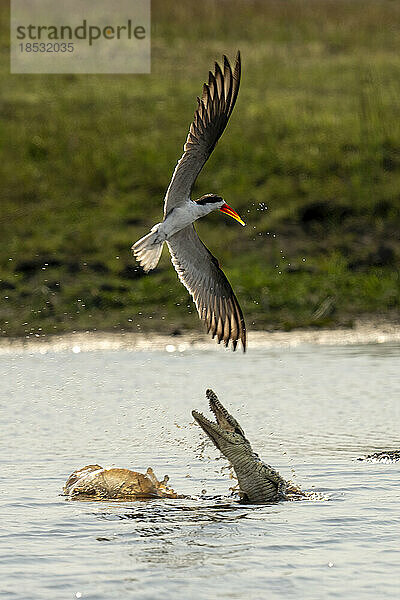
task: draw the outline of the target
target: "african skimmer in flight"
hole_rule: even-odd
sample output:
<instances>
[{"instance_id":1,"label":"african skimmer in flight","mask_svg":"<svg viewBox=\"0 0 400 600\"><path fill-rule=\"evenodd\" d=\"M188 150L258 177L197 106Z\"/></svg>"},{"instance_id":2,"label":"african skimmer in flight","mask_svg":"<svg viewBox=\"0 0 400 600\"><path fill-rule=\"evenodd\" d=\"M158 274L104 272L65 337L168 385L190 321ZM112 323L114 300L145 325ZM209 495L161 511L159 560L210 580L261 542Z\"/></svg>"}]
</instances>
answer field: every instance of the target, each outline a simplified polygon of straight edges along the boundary
<instances>
[{"instance_id":1,"label":"african skimmer in flight","mask_svg":"<svg viewBox=\"0 0 400 600\"><path fill-rule=\"evenodd\" d=\"M245 225L239 215L217 194L207 194L195 200L191 200L191 192L198 175L209 157L226 126L235 104L239 89L241 69L240 54L238 52L233 70L227 58L224 55L222 69L216 62L214 73L209 72L208 84L204 84L201 98L197 98L198 106L185 143L183 155L178 162L165 196L163 221L155 225L148 234L135 243L132 248L135 257L146 272L155 268L159 261L164 243L168 246L173 264L181 281L190 293L195 303L200 318L205 321L208 330L219 342L223 341L227 347L230 341L234 351L240 339L244 351L246 347L246 329L242 312L231 286L216 260L199 238L193 225L194 221L217 209Z\"/></svg>"}]
</instances>

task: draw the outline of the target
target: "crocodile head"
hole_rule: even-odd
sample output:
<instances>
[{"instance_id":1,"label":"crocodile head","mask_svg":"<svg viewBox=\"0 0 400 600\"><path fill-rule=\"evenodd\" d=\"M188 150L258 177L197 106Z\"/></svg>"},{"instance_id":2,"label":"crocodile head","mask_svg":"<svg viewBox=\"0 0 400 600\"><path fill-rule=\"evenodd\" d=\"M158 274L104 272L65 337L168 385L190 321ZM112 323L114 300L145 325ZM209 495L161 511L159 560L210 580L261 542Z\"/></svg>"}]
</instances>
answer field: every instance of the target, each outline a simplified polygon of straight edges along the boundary
<instances>
[{"instance_id":1,"label":"crocodile head","mask_svg":"<svg viewBox=\"0 0 400 600\"><path fill-rule=\"evenodd\" d=\"M209 420L201 413L195 410L192 411L192 415L196 421L218 449L229 459L232 460L233 455L237 455L237 453L252 453L251 445L246 438L243 430L239 424L225 408L218 399L215 393L211 389L207 389L206 394L209 401L209 407L211 411L215 416L216 422Z\"/></svg>"},{"instance_id":2,"label":"crocodile head","mask_svg":"<svg viewBox=\"0 0 400 600\"><path fill-rule=\"evenodd\" d=\"M239 493L243 501L253 503L269 503L285 498L287 483L276 470L261 461L257 454L253 450L240 425L224 407L212 390L208 389L206 393L211 411L215 415L216 422L209 420L196 410L192 411L193 417L214 444L230 462L236 474L239 485Z\"/></svg>"}]
</instances>

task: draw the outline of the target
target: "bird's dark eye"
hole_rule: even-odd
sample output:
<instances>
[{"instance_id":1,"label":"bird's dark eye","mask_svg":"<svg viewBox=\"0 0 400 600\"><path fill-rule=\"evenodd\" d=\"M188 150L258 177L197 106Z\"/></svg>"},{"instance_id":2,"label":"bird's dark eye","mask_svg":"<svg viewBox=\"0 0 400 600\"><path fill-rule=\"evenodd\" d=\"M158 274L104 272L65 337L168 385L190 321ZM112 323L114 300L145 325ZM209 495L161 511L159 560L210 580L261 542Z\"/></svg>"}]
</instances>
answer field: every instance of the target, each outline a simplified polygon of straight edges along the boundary
<instances>
[{"instance_id":1,"label":"bird's dark eye","mask_svg":"<svg viewBox=\"0 0 400 600\"><path fill-rule=\"evenodd\" d=\"M241 435L242 435L242 432L236 427L235 429L235 433Z\"/></svg>"},{"instance_id":2,"label":"bird's dark eye","mask_svg":"<svg viewBox=\"0 0 400 600\"><path fill-rule=\"evenodd\" d=\"M210 194L211 195L207 195L203 196L195 201L197 204L201 205L218 203L224 200L219 196L214 195Z\"/></svg>"}]
</instances>

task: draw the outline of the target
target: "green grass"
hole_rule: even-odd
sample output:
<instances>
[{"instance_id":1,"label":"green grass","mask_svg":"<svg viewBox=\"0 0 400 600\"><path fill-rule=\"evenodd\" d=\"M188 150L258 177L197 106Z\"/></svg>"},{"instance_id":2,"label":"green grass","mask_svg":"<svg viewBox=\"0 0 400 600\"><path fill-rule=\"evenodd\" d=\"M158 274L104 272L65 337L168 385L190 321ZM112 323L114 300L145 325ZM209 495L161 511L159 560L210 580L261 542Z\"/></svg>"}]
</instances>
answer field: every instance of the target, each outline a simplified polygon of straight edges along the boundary
<instances>
[{"instance_id":1,"label":"green grass","mask_svg":"<svg viewBox=\"0 0 400 600\"><path fill-rule=\"evenodd\" d=\"M254 328L291 328L297 326L349 324L359 315L381 314L394 318L399 315L400 196L400 5L392 0L349 2L345 0L213 1L170 3L152 0L152 75L9 75L7 3L1 2L0 175L1 179L0 250L0 324L2 335L44 334L81 329L151 330L201 329L189 296L177 279L166 252L157 270L146 277L135 271L129 246L161 218L163 195L181 150L201 86L213 61L240 48L243 62L243 83L231 122L196 185L195 195L215 191L240 212L248 224L245 229L220 214L212 214L197 225L201 237L219 259L237 294L249 325Z\"/></svg>"}]
</instances>

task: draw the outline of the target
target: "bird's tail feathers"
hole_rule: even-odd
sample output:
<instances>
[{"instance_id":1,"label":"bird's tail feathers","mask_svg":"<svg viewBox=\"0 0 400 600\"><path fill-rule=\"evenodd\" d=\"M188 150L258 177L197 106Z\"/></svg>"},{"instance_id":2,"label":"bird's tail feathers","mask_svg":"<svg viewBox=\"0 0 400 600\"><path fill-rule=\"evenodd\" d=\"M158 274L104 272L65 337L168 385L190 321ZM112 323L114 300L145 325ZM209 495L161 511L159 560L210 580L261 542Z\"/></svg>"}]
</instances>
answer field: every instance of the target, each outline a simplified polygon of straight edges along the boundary
<instances>
[{"instance_id":1,"label":"bird's tail feathers","mask_svg":"<svg viewBox=\"0 0 400 600\"><path fill-rule=\"evenodd\" d=\"M132 246L132 250L135 257L146 273L156 267L159 261L162 251L164 240L160 240L160 236L158 232L159 224L156 224L148 234L140 239Z\"/></svg>"}]
</instances>

